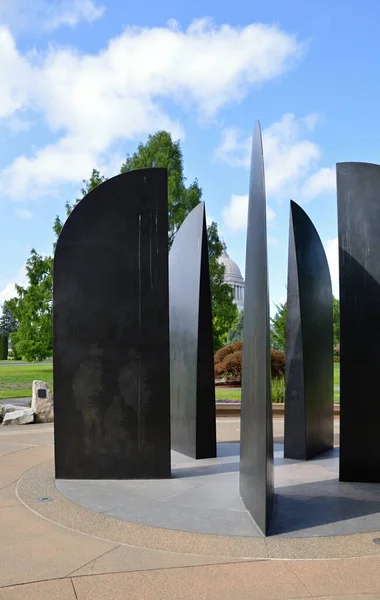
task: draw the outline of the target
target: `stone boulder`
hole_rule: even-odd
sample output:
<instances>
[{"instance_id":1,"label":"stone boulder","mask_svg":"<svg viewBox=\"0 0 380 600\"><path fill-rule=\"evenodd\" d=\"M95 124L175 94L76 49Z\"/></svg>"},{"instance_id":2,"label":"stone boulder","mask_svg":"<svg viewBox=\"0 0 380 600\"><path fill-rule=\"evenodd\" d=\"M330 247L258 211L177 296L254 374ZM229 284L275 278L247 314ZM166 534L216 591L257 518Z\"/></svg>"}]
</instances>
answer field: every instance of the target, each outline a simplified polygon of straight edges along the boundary
<instances>
[{"instance_id":1,"label":"stone boulder","mask_svg":"<svg viewBox=\"0 0 380 600\"><path fill-rule=\"evenodd\" d=\"M8 412L13 412L11 411L19 410L19 408L21 407L10 404L0 404L0 423L2 422L5 416Z\"/></svg>"},{"instance_id":2,"label":"stone boulder","mask_svg":"<svg viewBox=\"0 0 380 600\"><path fill-rule=\"evenodd\" d=\"M19 408L18 406L17 410L12 411L5 414L2 426L15 425L29 424L34 422L34 411L30 408Z\"/></svg>"},{"instance_id":3,"label":"stone boulder","mask_svg":"<svg viewBox=\"0 0 380 600\"><path fill-rule=\"evenodd\" d=\"M54 418L53 401L53 396L47 383L39 380L34 380L32 388L32 399L31 408L35 414L35 423L46 423L53 422Z\"/></svg>"}]
</instances>

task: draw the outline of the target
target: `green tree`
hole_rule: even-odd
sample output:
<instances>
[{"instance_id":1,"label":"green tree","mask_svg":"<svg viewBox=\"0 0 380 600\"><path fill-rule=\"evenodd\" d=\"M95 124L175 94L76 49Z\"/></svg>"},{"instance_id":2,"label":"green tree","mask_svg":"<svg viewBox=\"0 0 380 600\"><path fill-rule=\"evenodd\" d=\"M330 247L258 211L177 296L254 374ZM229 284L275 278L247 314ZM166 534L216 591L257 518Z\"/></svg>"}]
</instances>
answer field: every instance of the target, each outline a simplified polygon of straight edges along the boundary
<instances>
[{"instance_id":1,"label":"green tree","mask_svg":"<svg viewBox=\"0 0 380 600\"><path fill-rule=\"evenodd\" d=\"M284 353L286 349L286 330L287 308L286 302L276 306L277 312L274 318L271 318L271 344L274 349L279 350Z\"/></svg>"},{"instance_id":2,"label":"green tree","mask_svg":"<svg viewBox=\"0 0 380 600\"><path fill-rule=\"evenodd\" d=\"M7 301L5 301L2 306L2 315L0 319L0 334L5 335L9 335L17 331L18 325L17 321L12 314L9 308Z\"/></svg>"},{"instance_id":3,"label":"green tree","mask_svg":"<svg viewBox=\"0 0 380 600\"><path fill-rule=\"evenodd\" d=\"M160 131L153 135L150 135L146 144L140 143L137 150L132 156L128 156L121 168L122 173L133 170L144 168L166 168L168 176L168 215L169 227L168 236L169 250L180 226L186 217L191 211L201 201L202 191L196 178L187 188L185 184L186 180L183 173L183 156L179 141L174 142L171 137L170 133L164 131Z\"/></svg>"},{"instance_id":4,"label":"green tree","mask_svg":"<svg viewBox=\"0 0 380 600\"><path fill-rule=\"evenodd\" d=\"M7 302L7 307L14 318L18 323L17 331L11 334L12 345L17 355L28 361L40 361L52 355L52 271L53 261L51 256L43 257L33 249L26 265L28 283L27 287L16 285L17 296Z\"/></svg>"},{"instance_id":5,"label":"green tree","mask_svg":"<svg viewBox=\"0 0 380 600\"><path fill-rule=\"evenodd\" d=\"M238 318L234 327L229 330L228 335L228 343L232 344L238 341L241 341L243 337L244 313L243 310L239 312Z\"/></svg>"},{"instance_id":6,"label":"green tree","mask_svg":"<svg viewBox=\"0 0 380 600\"><path fill-rule=\"evenodd\" d=\"M8 335L6 334L0 334L0 360L7 360L8 358Z\"/></svg>"},{"instance_id":7,"label":"green tree","mask_svg":"<svg viewBox=\"0 0 380 600\"><path fill-rule=\"evenodd\" d=\"M282 304L276 306L277 312L275 316L271 321L272 325L271 336L271 343L272 347L285 353L286 341L286 328L287 310L286 303ZM333 348L340 344L340 302L334 296L332 300L333 318Z\"/></svg>"}]
</instances>

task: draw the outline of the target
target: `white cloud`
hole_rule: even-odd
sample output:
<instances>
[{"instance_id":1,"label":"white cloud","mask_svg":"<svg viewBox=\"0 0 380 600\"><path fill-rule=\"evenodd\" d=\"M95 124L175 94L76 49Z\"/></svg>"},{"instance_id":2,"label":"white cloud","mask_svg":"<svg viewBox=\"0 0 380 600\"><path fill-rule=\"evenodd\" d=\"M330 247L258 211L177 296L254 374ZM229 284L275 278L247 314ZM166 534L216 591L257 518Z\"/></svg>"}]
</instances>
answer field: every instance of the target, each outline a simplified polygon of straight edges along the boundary
<instances>
[{"instance_id":1,"label":"white cloud","mask_svg":"<svg viewBox=\"0 0 380 600\"><path fill-rule=\"evenodd\" d=\"M280 120L263 130L263 148L264 154L266 190L269 198L288 199L293 198L302 203L310 200L325 192L335 191L335 168L319 167L322 156L321 150L317 144L305 138L306 134L312 131L318 122L319 116L313 113L303 118L297 119L291 112L282 116ZM250 167L251 138L242 137L240 131L230 128L222 131L222 142L215 152L216 158L233 166L239 166Z\"/></svg>"},{"instance_id":2,"label":"white cloud","mask_svg":"<svg viewBox=\"0 0 380 600\"><path fill-rule=\"evenodd\" d=\"M330 192L336 190L336 171L335 167L328 168L324 167L325 168L321 168L310 176L303 186L303 192L306 198L313 198L325 192Z\"/></svg>"},{"instance_id":3,"label":"white cloud","mask_svg":"<svg viewBox=\"0 0 380 600\"><path fill-rule=\"evenodd\" d=\"M55 29L63 25L67 25L73 27L77 25L80 21L85 21L90 23L100 18L104 12L104 7L98 6L91 0L61 0L56 8L51 11L51 3L50 6L50 10L51 14L46 21L46 27L48 28Z\"/></svg>"},{"instance_id":4,"label":"white cloud","mask_svg":"<svg viewBox=\"0 0 380 600\"><path fill-rule=\"evenodd\" d=\"M223 221L226 228L233 232L245 231L247 226L248 208L248 195L233 195L231 198L230 203L223 209L222 214ZM266 213L267 219L267 223L273 221L276 215L274 211L271 207L267 206Z\"/></svg>"},{"instance_id":5,"label":"white cloud","mask_svg":"<svg viewBox=\"0 0 380 600\"><path fill-rule=\"evenodd\" d=\"M39 194L62 182L77 181L88 176L89 170L100 163L112 144L121 140L130 139L165 128L177 136L182 134L181 125L172 119L162 103L167 98L188 109L194 108L201 119L213 118L220 108L244 97L251 86L274 78L287 71L302 54L303 49L294 36L288 35L275 26L252 24L242 28L235 28L228 25L214 26L211 21L203 19L194 22L184 31L175 21L162 28L128 28L119 36L111 40L106 48L94 55L82 54L70 48L50 48L45 55L19 53L9 31L0 28L0 55L6 59L1 61L0 74L2 89L0 100L0 117L8 118L22 108L42 116L49 129L61 136L56 142L27 156L19 156L2 174L3 188L10 196L23 197L30 189Z\"/></svg>"},{"instance_id":6,"label":"white cloud","mask_svg":"<svg viewBox=\"0 0 380 600\"><path fill-rule=\"evenodd\" d=\"M16 216L21 217L19 218L24 219L28 220L30 219L34 216L33 214L30 210L26 209L16 209L14 212Z\"/></svg>"},{"instance_id":7,"label":"white cloud","mask_svg":"<svg viewBox=\"0 0 380 600\"><path fill-rule=\"evenodd\" d=\"M338 237L331 240L327 240L324 244L327 259L329 265L332 284L333 293L336 298L339 298L339 254Z\"/></svg>"},{"instance_id":8,"label":"white cloud","mask_svg":"<svg viewBox=\"0 0 380 600\"><path fill-rule=\"evenodd\" d=\"M0 306L7 300L11 299L11 298L15 297L16 293L15 283L22 286L26 286L27 282L26 269L24 264L18 271L12 281L6 283L4 287L0 291Z\"/></svg>"},{"instance_id":9,"label":"white cloud","mask_svg":"<svg viewBox=\"0 0 380 600\"><path fill-rule=\"evenodd\" d=\"M74 27L83 21L90 23L100 18L104 12L104 7L96 4L93 0L1 0L0 7L0 23L6 24L15 30L32 29L52 30L64 26Z\"/></svg>"}]
</instances>

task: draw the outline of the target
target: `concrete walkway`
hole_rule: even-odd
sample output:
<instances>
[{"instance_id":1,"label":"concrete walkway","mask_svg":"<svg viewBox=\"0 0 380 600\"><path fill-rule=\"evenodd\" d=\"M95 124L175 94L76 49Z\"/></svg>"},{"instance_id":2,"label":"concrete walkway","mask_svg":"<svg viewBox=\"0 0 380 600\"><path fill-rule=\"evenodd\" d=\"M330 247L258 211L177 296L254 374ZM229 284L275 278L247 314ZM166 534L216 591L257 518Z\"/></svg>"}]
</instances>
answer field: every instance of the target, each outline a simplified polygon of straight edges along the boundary
<instances>
[{"instance_id":1,"label":"concrete walkway","mask_svg":"<svg viewBox=\"0 0 380 600\"><path fill-rule=\"evenodd\" d=\"M380 600L380 545L373 540L380 537L380 532L332 538L289 539L282 547L279 540L261 539L260 560L249 538L233 538L233 545L226 537L188 534L124 523L92 513L68 501L56 491L52 477L53 433L51 425L32 425L0 429L0 600L154 600L245 600L273 598L312 598ZM235 441L239 439L239 419L225 418L218 421L218 437L220 441ZM282 418L274 421L276 439L282 439Z\"/></svg>"}]
</instances>

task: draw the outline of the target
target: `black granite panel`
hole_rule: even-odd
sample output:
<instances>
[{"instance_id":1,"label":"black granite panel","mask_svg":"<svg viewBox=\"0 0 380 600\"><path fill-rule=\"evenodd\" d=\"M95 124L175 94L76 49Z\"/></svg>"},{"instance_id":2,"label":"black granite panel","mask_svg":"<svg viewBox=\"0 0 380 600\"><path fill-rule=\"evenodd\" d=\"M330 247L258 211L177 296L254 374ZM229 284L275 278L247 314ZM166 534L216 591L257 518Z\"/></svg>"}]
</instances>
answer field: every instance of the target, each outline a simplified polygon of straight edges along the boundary
<instances>
[{"instance_id":1,"label":"black granite panel","mask_svg":"<svg viewBox=\"0 0 380 600\"><path fill-rule=\"evenodd\" d=\"M286 365L285 435L284 446L284 457L289 458L307 460L332 448L333 444L333 331L331 278L325 252L319 236L311 220L302 208L294 202L291 202L290 219L288 271L287 300Z\"/></svg>"},{"instance_id":2,"label":"black granite panel","mask_svg":"<svg viewBox=\"0 0 380 600\"><path fill-rule=\"evenodd\" d=\"M205 209L203 201L188 215L177 233L169 255L170 338L171 376L171 430L172 448L179 452L196 459L211 458L216 456L216 423L211 302L208 250Z\"/></svg>"},{"instance_id":3,"label":"black granite panel","mask_svg":"<svg viewBox=\"0 0 380 600\"><path fill-rule=\"evenodd\" d=\"M170 388L169 365L168 239L167 178L165 169L143 169L114 177L90 192L75 208L67 220L58 241L54 263L54 397L55 419L55 462L57 478L87 479L152 478L170 477Z\"/></svg>"},{"instance_id":4,"label":"black granite panel","mask_svg":"<svg viewBox=\"0 0 380 600\"><path fill-rule=\"evenodd\" d=\"M268 533L273 502L273 438L271 388L269 306L267 256L266 206L263 153L260 126L257 121L253 134L249 198L246 255L244 315L241 421L240 472L240 493L244 503L258 526L264 535Z\"/></svg>"},{"instance_id":5,"label":"black granite panel","mask_svg":"<svg viewBox=\"0 0 380 600\"><path fill-rule=\"evenodd\" d=\"M365 163L339 163L337 167L338 216L340 286L340 326L341 330L340 361L340 481L380 483L380 404L378 400L378 371L380 363L380 346L378 336L380 329L380 165Z\"/></svg>"}]
</instances>

